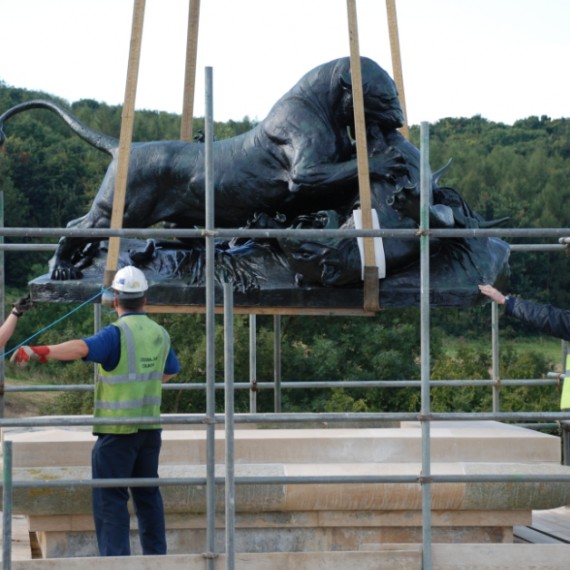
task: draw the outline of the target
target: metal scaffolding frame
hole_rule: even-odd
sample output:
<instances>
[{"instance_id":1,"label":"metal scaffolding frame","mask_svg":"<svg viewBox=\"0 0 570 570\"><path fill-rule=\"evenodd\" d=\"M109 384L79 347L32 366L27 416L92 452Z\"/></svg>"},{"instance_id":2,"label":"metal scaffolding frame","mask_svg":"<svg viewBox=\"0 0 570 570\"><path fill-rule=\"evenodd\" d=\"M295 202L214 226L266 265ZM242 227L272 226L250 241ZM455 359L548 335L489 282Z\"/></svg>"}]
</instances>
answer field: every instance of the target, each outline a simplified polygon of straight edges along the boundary
<instances>
[{"instance_id":1,"label":"metal scaffolding frame","mask_svg":"<svg viewBox=\"0 0 570 570\"><path fill-rule=\"evenodd\" d=\"M205 230L93 230L2 228L2 237L39 237L73 235L101 238L113 235L120 237L180 237L181 233L205 238L207 247L206 294L206 325L208 364L206 384L181 384L165 385L164 389L207 390L207 409L205 414L163 414L160 421L165 425L207 425L207 462L206 477L150 480L75 480L35 482L12 480L12 443L6 440L3 447L4 458L2 487L4 503L3 518L3 570L11 568L11 524L13 488L28 487L147 485L153 484L163 485L207 485L207 543L204 555L213 569L215 553L215 487L223 483L226 487L226 539L227 569L235 568L235 520L234 501L235 485L298 483L419 483L422 490L423 570L431 570L431 490L433 484L453 482L487 481L492 482L521 481L520 475L431 475L430 426L433 421L463 421L484 420L530 422L542 422L541 427L570 420L569 412L500 412L499 391L502 386L553 384L560 382L561 375L552 373L548 379L500 380L498 373L498 308L492 303L492 326L493 378L489 380L455 380L431 381L429 377L429 238L463 236L563 237L570 235L569 229L505 230L430 230L427 226L427 176L422 176L421 230L364 230L342 231L346 238L363 236L395 238L413 233L421 242L421 381L281 382L279 364L275 366L274 382L257 382L255 371L255 334L250 337L251 373L250 382L235 383L233 363L233 296L230 284L224 284L224 351L225 383L216 383L214 375L214 240L218 237L232 237L239 233L251 237L281 237L294 231L296 236L311 238L317 233L322 238L324 233L339 234L337 230L216 230L211 217ZM308 476L304 477L234 477L233 436L236 424L288 423L316 421L334 423L348 420L356 423L374 421L420 421L422 428L422 471L419 476L337 477ZM421 391L421 409L419 413L280 413L280 390L310 387L327 388L334 387L418 387ZM493 391L493 411L481 413L432 413L430 407L430 388L436 386L454 387L467 385L490 386ZM111 422L89 416L0 419L0 427L33 427L92 426ZM228 443L225 460L225 477L215 477L214 431L216 424L224 424ZM256 413L255 391L259 389L275 389L275 413ZM3 387L4 392L28 391L93 390L91 385L67 385L63 386L37 386ZM250 389L250 414L233 414L233 394L235 389ZM428 169L429 133L425 122L422 126L422 174ZM51 250L54 246L50 244L0 244L0 249ZM570 481L570 476L528 475L523 480L541 482ZM225 414L215 414L215 390L225 389ZM555 249L539 246L512 246L513 250ZM149 418L131 418L123 423L151 423ZM0 301L4 307L4 282L0 286ZM255 330L255 315L250 316L250 327ZM279 333L279 321L275 320L276 332ZM563 449L568 450L567 438Z\"/></svg>"},{"instance_id":2,"label":"metal scaffolding frame","mask_svg":"<svg viewBox=\"0 0 570 570\"><path fill-rule=\"evenodd\" d=\"M226 484L226 549L228 570L235 567L234 514L233 510L235 485L265 483L411 483L422 484L423 570L431 570L431 485L446 482L489 481L522 481L519 475L448 475L431 475L430 422L484 420L531 422L563 422L570 419L570 414L561 412L501 413L499 395L501 386L560 382L560 375L546 380L501 380L498 373L498 314L496 305L492 305L492 321L493 379L487 380L431 381L429 375L429 237L549 237L568 238L569 229L489 229L437 230L428 228L428 130L426 122L421 125L421 230L342 230L344 238L419 238L421 243L421 381L317 382L281 382L280 358L275 359L274 382L257 382L255 370L255 333L250 336L250 383L235 383L233 363L233 301L230 286L224 285L224 351L225 377L223 385L215 382L214 357L214 239L219 238L271 238L288 236L315 238L338 237L338 230L224 230L214 228L209 145L213 139L213 124L211 108L211 69L206 68L206 225L204 230L121 229L80 230L69 228L2 228L0 239L0 318L4 316L4 271L3 255L6 250L51 251L56 247L51 244L3 244L4 237L60 237L64 236L106 238L116 242L115 238L204 238L206 243L206 307L207 365L206 384L172 384L164 389L207 389L207 408L205 414L161 415L163 425L204 425L207 432L206 478L165 479L153 480L137 479L44 481L40 482L16 481L12 479L12 443L6 440L3 445L3 570L11 569L11 525L13 489L25 487L90 486L201 485L207 485L207 542L205 556L209 570L213 570L215 553L215 486ZM406 421L420 421L422 430L422 473L418 476L367 477L234 477L233 437L235 425L241 423L274 423L317 421L329 422ZM421 412L415 413L281 414L281 390L308 387L328 388L333 387L418 387L421 391ZM491 386L493 390L493 411L486 413L432 413L430 407L430 388L436 386L454 387L466 385ZM25 427L90 426L106 423L90 416L7 419L3 417L4 393L20 391L93 390L92 386L34 386L4 387L4 362L0 361L0 428L14 426ZM181 138L187 140L191 138L197 33L200 1L190 2L185 100ZM224 477L215 477L214 431L216 424L224 424L226 431L226 471ZM391 42L399 90L403 97L394 0L387 0L392 35ZM275 414L256 414L256 390L266 388L275 389ZM234 389L250 389L250 414L233 414ZM215 414L215 390L225 389L225 415ZM570 481L570 476L534 476L525 476L526 481ZM133 39L142 25L143 0L135 2L135 14L140 11L138 25L133 24ZM352 38L358 39L354 0L346 0L350 16L354 11ZM511 246L529 250L563 249L567 245L539 246ZM136 71L134 62L132 77L127 86L126 102L136 87ZM351 59L357 61L358 43L351 47ZM250 331L255 331L255 315L250 315ZM280 317L275 315L275 332L280 332ZM144 418L133 418L124 422L146 423ZM279 338L275 334L275 354L279 353ZM366 152L358 152L359 157L366 158ZM369 278L366 284L378 285ZM569 449L567 437L564 450Z\"/></svg>"}]
</instances>

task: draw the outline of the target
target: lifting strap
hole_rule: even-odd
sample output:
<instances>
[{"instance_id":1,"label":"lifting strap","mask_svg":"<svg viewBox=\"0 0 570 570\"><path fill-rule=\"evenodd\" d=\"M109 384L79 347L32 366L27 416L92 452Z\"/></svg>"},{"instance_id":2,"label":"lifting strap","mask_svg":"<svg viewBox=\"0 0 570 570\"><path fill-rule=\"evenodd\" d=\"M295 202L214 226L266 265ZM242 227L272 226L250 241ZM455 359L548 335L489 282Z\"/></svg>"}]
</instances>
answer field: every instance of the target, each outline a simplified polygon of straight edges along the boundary
<instances>
[{"instance_id":1,"label":"lifting strap","mask_svg":"<svg viewBox=\"0 0 570 570\"><path fill-rule=\"evenodd\" d=\"M131 144L134 122L135 106L144 19L145 0L135 0L132 25L131 38L124 103L122 113L122 118L117 162L117 173L115 181L113 207L110 228L115 229L121 229L123 220ZM103 286L109 287L117 270L120 247L120 237L109 237L109 246Z\"/></svg>"},{"instance_id":2,"label":"lifting strap","mask_svg":"<svg viewBox=\"0 0 570 570\"><path fill-rule=\"evenodd\" d=\"M200 8L200 0L189 0L189 7L186 56L183 100L183 109L181 123L180 140L191 142L193 138L193 114L195 90L197 59L198 39Z\"/></svg>"},{"instance_id":3,"label":"lifting strap","mask_svg":"<svg viewBox=\"0 0 570 570\"><path fill-rule=\"evenodd\" d=\"M362 212L362 229L367 230L373 229L371 196L366 131L363 97L362 79L356 8L355 0L347 0L347 4L352 82L352 88L354 107L355 131L360 205ZM364 254L363 291L363 307L365 311L376 312L380 310L379 303L379 286L378 269L376 265L375 255L374 238L364 236L363 243Z\"/></svg>"},{"instance_id":4,"label":"lifting strap","mask_svg":"<svg viewBox=\"0 0 570 570\"><path fill-rule=\"evenodd\" d=\"M389 29L390 44L392 59L393 74L399 96L400 103L404 114L404 125L399 129L403 136L409 140L409 132L405 96L401 58L396 7L396 0L386 0L388 25Z\"/></svg>"}]
</instances>

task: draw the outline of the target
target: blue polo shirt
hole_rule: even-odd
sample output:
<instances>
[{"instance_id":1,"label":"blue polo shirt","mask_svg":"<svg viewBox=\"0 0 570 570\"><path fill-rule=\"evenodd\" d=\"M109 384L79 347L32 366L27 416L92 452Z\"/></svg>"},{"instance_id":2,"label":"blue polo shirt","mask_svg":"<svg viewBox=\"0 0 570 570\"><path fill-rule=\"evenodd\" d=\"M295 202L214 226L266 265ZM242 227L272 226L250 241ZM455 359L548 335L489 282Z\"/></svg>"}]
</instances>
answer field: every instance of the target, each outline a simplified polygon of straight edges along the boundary
<instances>
[{"instance_id":1,"label":"blue polo shirt","mask_svg":"<svg viewBox=\"0 0 570 570\"><path fill-rule=\"evenodd\" d=\"M112 325L108 325L92 336L83 339L87 345L89 351L87 356L82 359L85 361L99 363L107 371L113 370L118 365L121 350L120 333L119 327ZM170 375L179 373L181 367L177 357L171 346L164 368L164 374ZM145 315L145 313L137 313L135 312L128 315ZM121 315L126 317L127 314Z\"/></svg>"}]
</instances>

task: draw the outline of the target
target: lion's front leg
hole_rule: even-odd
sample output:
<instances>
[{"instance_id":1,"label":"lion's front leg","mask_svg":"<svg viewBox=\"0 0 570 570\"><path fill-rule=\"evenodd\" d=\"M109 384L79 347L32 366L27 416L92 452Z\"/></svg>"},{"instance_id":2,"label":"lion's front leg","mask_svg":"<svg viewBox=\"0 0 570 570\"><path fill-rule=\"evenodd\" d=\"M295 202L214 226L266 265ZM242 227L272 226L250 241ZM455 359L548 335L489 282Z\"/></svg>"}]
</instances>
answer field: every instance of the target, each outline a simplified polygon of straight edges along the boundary
<instances>
[{"instance_id":1,"label":"lion's front leg","mask_svg":"<svg viewBox=\"0 0 570 570\"><path fill-rule=\"evenodd\" d=\"M357 179L358 175L358 166L357 159L353 158L342 162L321 164L309 166L305 165L305 169L297 169L291 177L288 189L292 192L298 192L304 189L327 189L342 186ZM390 147L380 154L374 155L369 159L369 168L370 176L377 179L386 179L394 183L402 178L407 179L409 171L405 158L396 148Z\"/></svg>"},{"instance_id":2,"label":"lion's front leg","mask_svg":"<svg viewBox=\"0 0 570 570\"><path fill-rule=\"evenodd\" d=\"M58 247L54 256L50 261L49 265L51 274L50 279L60 281L78 279L82 278L82 270L75 264L77 259L76 254L88 243L85 239L81 238L62 237L59 242ZM85 267L85 263L81 263L81 267Z\"/></svg>"},{"instance_id":3,"label":"lion's front leg","mask_svg":"<svg viewBox=\"0 0 570 570\"><path fill-rule=\"evenodd\" d=\"M60 240L54 256L49 262L50 276L51 279L60 281L78 279L82 277L82 269L89 266L98 251L99 239L95 239L86 237L64 236ZM80 229L90 229L95 227L91 220L92 220L91 212L80 218L73 220L67 224L67 228ZM109 227L110 221L106 219L107 224L100 227Z\"/></svg>"}]
</instances>

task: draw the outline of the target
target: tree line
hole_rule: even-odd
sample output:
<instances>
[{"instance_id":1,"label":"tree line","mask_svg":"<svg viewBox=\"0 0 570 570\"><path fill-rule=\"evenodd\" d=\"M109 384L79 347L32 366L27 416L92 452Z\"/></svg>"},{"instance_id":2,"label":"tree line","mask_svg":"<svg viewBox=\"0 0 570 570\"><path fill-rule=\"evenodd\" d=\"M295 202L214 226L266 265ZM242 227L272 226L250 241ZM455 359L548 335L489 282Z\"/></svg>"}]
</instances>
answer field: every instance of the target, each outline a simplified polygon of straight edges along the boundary
<instances>
[{"instance_id":1,"label":"tree line","mask_svg":"<svg viewBox=\"0 0 570 570\"><path fill-rule=\"evenodd\" d=\"M434 171L453 159L441 182L456 189L478 213L488 220L508 216L507 228L559 228L568 226L570 163L570 120L531 116L506 126L477 116L469 118L445 118L430 126L430 162ZM77 138L57 116L39 109L16 116L6 126L7 141L0 151L0 188L3 192L6 227L62 227L88 210L108 164L108 157ZM282 374L284 380L396 380L419 379L420 338L418 309L387 310L371 318L290 316L282 318ZM435 310L432 314L432 378L489 378L490 350L466 344L452 355L446 348L446 337L477 339L489 334L489 307L458 310ZM413 388L339 389L300 389L283 392L283 411L418 411L419 391ZM512 253L510 291L538 300L569 307L567 257L559 252ZM184 370L179 382L205 382L205 319L198 315L163 315L158 318L170 331ZM88 99L70 103L48 94L11 87L0 82L0 113L23 101L38 98L54 100L67 107L90 127L119 138L122 108ZM33 252L5 252L5 280L8 288L7 303L26 290L28 281L46 273L48 254ZM136 114L133 141L178 139L180 130L180 115L143 109ZM434 389L434 408L445 410L490 409L491 392L480 387L452 390ZM538 351L521 356L508 350L503 354L501 377L539 378L552 364ZM273 320L269 317L257 317L257 381L270 381L273 376ZM45 344L92 333L93 317L89 308L83 308L56 327L45 331L37 343ZM70 306L45 305L31 311L22 322L13 341L18 343L68 313ZM505 407L520 408L523 400L539 409L556 407L556 395L551 387L541 387L506 395ZM247 380L249 362L248 319L237 317L235 328L235 379ZM166 411L197 412L205 410L204 391L165 391ZM50 364L41 373L73 384L92 381L92 373L84 363ZM57 402L57 413L89 412L91 400L89 393L65 394ZM214 124L215 137L220 140L248 131L256 124L246 116L243 120ZM534 334L517 323L504 322L502 332L508 339ZM223 330L220 322L217 329L217 369L221 380L223 376ZM258 396L258 411L272 410L273 393L262 390ZM247 411L249 397L245 392L236 396L237 411ZM419 126L411 127L411 141L419 147ZM194 133L204 129L203 118L194 119ZM110 322L114 316L103 316Z\"/></svg>"}]
</instances>

